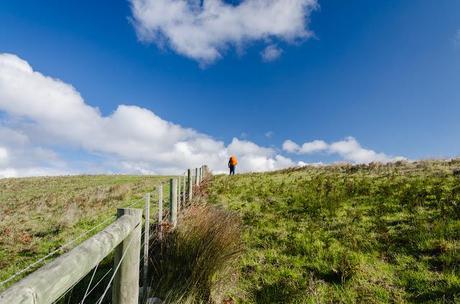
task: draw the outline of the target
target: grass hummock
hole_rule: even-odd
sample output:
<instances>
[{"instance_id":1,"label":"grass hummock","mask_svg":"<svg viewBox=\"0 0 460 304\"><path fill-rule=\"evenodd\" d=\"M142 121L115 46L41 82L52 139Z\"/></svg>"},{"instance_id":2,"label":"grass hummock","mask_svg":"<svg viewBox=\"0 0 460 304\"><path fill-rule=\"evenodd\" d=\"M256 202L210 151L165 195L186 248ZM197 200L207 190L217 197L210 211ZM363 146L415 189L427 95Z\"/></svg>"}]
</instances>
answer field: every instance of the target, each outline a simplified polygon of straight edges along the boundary
<instances>
[{"instance_id":1,"label":"grass hummock","mask_svg":"<svg viewBox=\"0 0 460 304\"><path fill-rule=\"evenodd\" d=\"M185 303L189 304L206 303L222 303L223 292L228 291L235 279L232 267L233 263L242 251L240 219L235 213L219 208L199 203L188 208L181 214L177 227L165 232L162 239L155 239L150 250L152 275L151 294L161 299L166 303Z\"/></svg>"}]
</instances>

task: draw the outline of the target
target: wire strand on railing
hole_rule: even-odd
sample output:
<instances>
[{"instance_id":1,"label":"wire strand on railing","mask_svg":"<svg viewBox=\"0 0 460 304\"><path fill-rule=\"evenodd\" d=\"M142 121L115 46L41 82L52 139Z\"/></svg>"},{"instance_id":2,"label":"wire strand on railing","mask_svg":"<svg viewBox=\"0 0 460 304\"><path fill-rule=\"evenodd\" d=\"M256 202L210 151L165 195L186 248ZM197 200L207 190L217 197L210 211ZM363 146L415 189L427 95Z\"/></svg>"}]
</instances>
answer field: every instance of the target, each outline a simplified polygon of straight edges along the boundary
<instances>
[{"instance_id":1,"label":"wire strand on railing","mask_svg":"<svg viewBox=\"0 0 460 304\"><path fill-rule=\"evenodd\" d=\"M113 269L113 267L111 267L101 278L91 289L86 295L87 298L107 276ZM83 300L78 304L84 304Z\"/></svg>"},{"instance_id":2,"label":"wire strand on railing","mask_svg":"<svg viewBox=\"0 0 460 304\"><path fill-rule=\"evenodd\" d=\"M62 294L61 296L51 303L57 303L66 296L69 291L73 290L73 288L81 281L78 281L76 282L71 286L63 293Z\"/></svg>"},{"instance_id":3,"label":"wire strand on railing","mask_svg":"<svg viewBox=\"0 0 460 304\"><path fill-rule=\"evenodd\" d=\"M60 251L67 247L68 247L73 244L78 240L87 235L98 228L106 223L110 220L114 219L113 215L102 222L90 229L89 229L81 234L80 235L69 242L63 245L31 264L19 271L14 274L7 279L1 282L0 283L0 287L11 281L18 276L22 274L31 269L37 265L43 262Z\"/></svg>"},{"instance_id":4,"label":"wire strand on railing","mask_svg":"<svg viewBox=\"0 0 460 304\"><path fill-rule=\"evenodd\" d=\"M83 304L86 297L87 297L89 289L90 289L92 281L93 281L94 277L100 263L100 261L95 267L90 280L87 287L85 291L85 293L80 303Z\"/></svg>"},{"instance_id":5,"label":"wire strand on railing","mask_svg":"<svg viewBox=\"0 0 460 304\"><path fill-rule=\"evenodd\" d=\"M131 204L124 208L130 208L140 203L145 202L143 198L139 199L137 199Z\"/></svg>"}]
</instances>

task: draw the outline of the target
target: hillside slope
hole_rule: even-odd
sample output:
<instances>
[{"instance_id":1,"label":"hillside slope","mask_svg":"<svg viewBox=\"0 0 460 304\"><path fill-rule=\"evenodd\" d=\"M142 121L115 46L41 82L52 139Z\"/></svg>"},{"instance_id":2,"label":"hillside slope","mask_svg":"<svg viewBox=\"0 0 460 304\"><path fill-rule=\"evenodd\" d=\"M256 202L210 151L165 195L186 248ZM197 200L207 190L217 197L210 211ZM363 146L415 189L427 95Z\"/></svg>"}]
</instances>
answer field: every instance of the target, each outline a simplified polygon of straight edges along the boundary
<instances>
[{"instance_id":1,"label":"hillside slope","mask_svg":"<svg viewBox=\"0 0 460 304\"><path fill-rule=\"evenodd\" d=\"M245 226L244 237L246 251L240 263L240 284L232 296L239 303L440 303L458 303L460 299L460 177L453 175L453 170L460 167L460 160L447 161L427 161L408 164L402 163L383 165L338 165L319 167L312 167L259 174L243 174L232 177L216 176L209 187L209 201L240 213Z\"/></svg>"},{"instance_id":2,"label":"hillside slope","mask_svg":"<svg viewBox=\"0 0 460 304\"><path fill-rule=\"evenodd\" d=\"M112 176L79 176L36 178L0 179L0 281L4 280L17 271L23 268L89 229L100 223L115 217L117 207L126 206L138 201L137 207L142 207L142 198L145 193L153 191L161 179L166 177L110 175ZM108 222L91 233L94 234L109 224ZM85 236L80 242L89 237ZM0 288L4 289L9 284Z\"/></svg>"}]
</instances>

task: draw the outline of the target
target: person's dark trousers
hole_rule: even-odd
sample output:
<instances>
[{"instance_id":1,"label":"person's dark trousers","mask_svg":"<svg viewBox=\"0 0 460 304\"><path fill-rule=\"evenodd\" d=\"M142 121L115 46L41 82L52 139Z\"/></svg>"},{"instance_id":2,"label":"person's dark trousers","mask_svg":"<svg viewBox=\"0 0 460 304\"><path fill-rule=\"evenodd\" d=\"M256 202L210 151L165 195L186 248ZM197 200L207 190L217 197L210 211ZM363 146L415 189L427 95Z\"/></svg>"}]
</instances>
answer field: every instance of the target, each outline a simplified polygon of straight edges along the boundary
<instances>
[{"instance_id":1,"label":"person's dark trousers","mask_svg":"<svg viewBox=\"0 0 460 304\"><path fill-rule=\"evenodd\" d=\"M235 166L234 165L230 165L229 167L230 171L230 175L234 175L235 173Z\"/></svg>"}]
</instances>

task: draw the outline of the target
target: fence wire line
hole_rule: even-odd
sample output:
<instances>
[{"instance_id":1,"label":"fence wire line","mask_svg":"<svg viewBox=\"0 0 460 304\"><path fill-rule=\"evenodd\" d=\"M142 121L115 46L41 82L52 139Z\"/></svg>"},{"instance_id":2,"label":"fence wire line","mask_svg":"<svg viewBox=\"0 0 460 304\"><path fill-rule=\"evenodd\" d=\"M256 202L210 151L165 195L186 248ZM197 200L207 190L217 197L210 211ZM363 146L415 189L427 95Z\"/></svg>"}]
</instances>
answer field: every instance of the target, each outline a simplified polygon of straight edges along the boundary
<instances>
[{"instance_id":1,"label":"fence wire line","mask_svg":"<svg viewBox=\"0 0 460 304\"><path fill-rule=\"evenodd\" d=\"M58 248L31 264L15 273L4 281L0 282L0 287L1 287L15 278L20 275L29 270L35 266L41 263L61 250L69 246L96 229L104 224L110 220L115 218L112 216L90 229L84 232L74 239ZM144 201L144 199L141 199L137 200L126 208L129 208Z\"/></svg>"},{"instance_id":2,"label":"fence wire line","mask_svg":"<svg viewBox=\"0 0 460 304\"><path fill-rule=\"evenodd\" d=\"M90 295L104 279L113 269L113 267L111 267L101 278L93 287L87 294L86 297ZM78 304L83 304L84 299Z\"/></svg>"},{"instance_id":3,"label":"fence wire line","mask_svg":"<svg viewBox=\"0 0 460 304\"><path fill-rule=\"evenodd\" d=\"M61 299L65 297L69 291L73 290L73 288L81 281L78 281L76 282L63 293L59 298L52 302L53 303L58 303Z\"/></svg>"},{"instance_id":4,"label":"fence wire line","mask_svg":"<svg viewBox=\"0 0 460 304\"><path fill-rule=\"evenodd\" d=\"M40 259L19 271L14 274L7 279L1 282L0 283L0 287L4 285L12 280L18 276L31 269L35 266L39 264L55 254L60 251L74 243L78 240L87 235L91 232L108 222L109 220L113 220L114 219L113 215L102 222L90 229L89 229L81 234L80 235L69 242L56 249Z\"/></svg>"},{"instance_id":5,"label":"fence wire line","mask_svg":"<svg viewBox=\"0 0 460 304\"><path fill-rule=\"evenodd\" d=\"M128 250L132 244L134 238L131 238L131 239L128 244L121 257L120 260L116 266L112 275L108 283L104 292L101 297L100 297L96 303L97 304L101 304L114 279L117 272L128 251ZM133 232L140 224L140 223L134 227Z\"/></svg>"},{"instance_id":6,"label":"fence wire line","mask_svg":"<svg viewBox=\"0 0 460 304\"><path fill-rule=\"evenodd\" d=\"M85 293L80 303L83 304L86 297L87 297L89 289L90 289L92 281L93 281L94 277L100 263L101 262L99 262L94 269L93 273L92 274L91 278L87 287L85 291Z\"/></svg>"},{"instance_id":7,"label":"fence wire line","mask_svg":"<svg viewBox=\"0 0 460 304\"><path fill-rule=\"evenodd\" d=\"M133 203L126 207L124 208L130 208L142 202L145 202L145 199L143 198L139 199L138 199L133 202Z\"/></svg>"}]
</instances>

